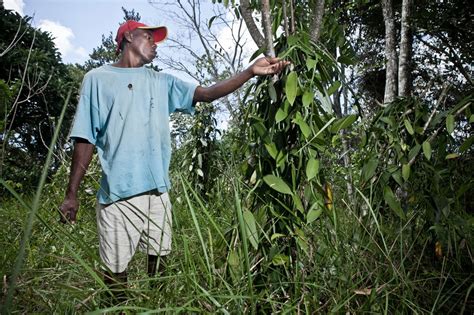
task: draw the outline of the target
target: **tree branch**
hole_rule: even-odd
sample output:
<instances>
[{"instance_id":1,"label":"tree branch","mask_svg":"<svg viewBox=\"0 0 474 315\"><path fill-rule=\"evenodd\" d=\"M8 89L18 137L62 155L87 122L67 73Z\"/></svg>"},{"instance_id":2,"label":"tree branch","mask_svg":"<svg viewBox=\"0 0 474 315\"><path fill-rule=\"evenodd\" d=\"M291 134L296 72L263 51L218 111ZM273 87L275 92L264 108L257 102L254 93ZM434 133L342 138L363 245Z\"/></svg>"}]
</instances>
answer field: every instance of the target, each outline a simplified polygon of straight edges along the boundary
<instances>
[{"instance_id":1,"label":"tree branch","mask_svg":"<svg viewBox=\"0 0 474 315\"><path fill-rule=\"evenodd\" d=\"M261 48L266 47L265 40L265 39L258 28L252 16L252 10L250 7L249 0L241 0L240 3L240 13L246 24L250 34L252 38L258 47Z\"/></svg>"},{"instance_id":2,"label":"tree branch","mask_svg":"<svg viewBox=\"0 0 474 315\"><path fill-rule=\"evenodd\" d=\"M436 129L426 141L430 143L431 143L438 134L445 126L443 125ZM453 116L456 117L460 114L467 108L471 105L471 102L467 102L466 104L457 111L455 112ZM412 157L408 164L410 166L414 163L417 157L420 153L421 152L417 152L419 153Z\"/></svg>"}]
</instances>

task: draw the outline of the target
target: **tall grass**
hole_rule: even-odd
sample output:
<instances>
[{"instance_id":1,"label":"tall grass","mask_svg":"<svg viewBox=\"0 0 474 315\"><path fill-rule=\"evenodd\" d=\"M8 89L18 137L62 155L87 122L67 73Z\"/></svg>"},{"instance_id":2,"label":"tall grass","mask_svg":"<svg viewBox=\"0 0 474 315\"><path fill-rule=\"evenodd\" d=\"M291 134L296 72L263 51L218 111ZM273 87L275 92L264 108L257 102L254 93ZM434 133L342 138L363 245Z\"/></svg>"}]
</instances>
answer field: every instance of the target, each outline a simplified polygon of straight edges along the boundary
<instances>
[{"instance_id":1,"label":"tall grass","mask_svg":"<svg viewBox=\"0 0 474 315\"><path fill-rule=\"evenodd\" d=\"M58 171L51 183L39 185L44 189L41 198L30 201L27 196L14 196L1 202L0 224L3 231L1 241L1 273L11 280L17 275L17 280L6 287L2 283L2 293L11 292L11 304L7 296L3 296L4 309L13 313L92 313L117 312L150 314L159 312L178 313L361 313L472 313L473 306L471 297L473 274L461 268L449 257L435 260L431 244L424 237L416 211L411 211L407 222L403 223L385 215L381 203L359 192L356 202L345 203L343 193L334 197L335 205L333 213L329 212L304 228L308 243L307 253L295 249L295 254L287 263L275 264L273 247L256 250L249 244L248 227L242 212L251 208L252 189L239 179L235 166L230 161L227 167L222 169L213 190L205 200L186 182L186 174L173 170L174 185L171 195L173 206L173 251L168 259L166 272L151 279L146 276L146 256L138 252L129 267L129 286L126 291L127 302L110 307L103 306L103 298L107 290L102 281L94 212L95 196L84 191L80 193L81 208L77 224L73 226L59 224L56 210L62 200L67 179L67 163ZM95 160L82 187L97 187L98 166ZM25 233L22 227L31 220L32 206L37 203L36 223L31 222L31 233ZM260 243L269 238L271 226L258 226ZM15 263L15 259L25 249L24 264ZM267 215L272 214L272 204L265 207ZM21 238L28 240L22 248Z\"/></svg>"}]
</instances>

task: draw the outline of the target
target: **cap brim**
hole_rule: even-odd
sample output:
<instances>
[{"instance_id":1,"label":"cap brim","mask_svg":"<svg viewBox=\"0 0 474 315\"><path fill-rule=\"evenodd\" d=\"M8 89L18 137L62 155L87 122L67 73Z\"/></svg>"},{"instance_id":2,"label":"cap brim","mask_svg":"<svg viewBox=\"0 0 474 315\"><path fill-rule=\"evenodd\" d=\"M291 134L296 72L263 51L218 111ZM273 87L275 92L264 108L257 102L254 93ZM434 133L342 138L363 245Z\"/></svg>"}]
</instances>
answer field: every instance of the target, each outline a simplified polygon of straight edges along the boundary
<instances>
[{"instance_id":1,"label":"cap brim","mask_svg":"<svg viewBox=\"0 0 474 315\"><path fill-rule=\"evenodd\" d=\"M155 43L159 43L165 40L166 39L168 34L167 29L165 26L141 26L143 27L138 27L138 29L148 30L152 30L153 32L154 41Z\"/></svg>"}]
</instances>

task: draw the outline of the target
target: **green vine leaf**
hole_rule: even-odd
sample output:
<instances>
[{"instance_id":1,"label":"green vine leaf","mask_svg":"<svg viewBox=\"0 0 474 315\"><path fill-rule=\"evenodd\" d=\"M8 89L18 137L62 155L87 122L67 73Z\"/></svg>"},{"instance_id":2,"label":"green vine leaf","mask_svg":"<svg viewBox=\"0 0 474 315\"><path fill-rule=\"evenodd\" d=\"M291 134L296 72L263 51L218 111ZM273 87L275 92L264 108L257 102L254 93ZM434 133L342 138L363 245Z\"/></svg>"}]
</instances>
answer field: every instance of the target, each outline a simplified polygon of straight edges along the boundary
<instances>
[{"instance_id":1,"label":"green vine leaf","mask_svg":"<svg viewBox=\"0 0 474 315\"><path fill-rule=\"evenodd\" d=\"M454 130L454 116L450 114L450 115L447 116L446 121L446 126L448 133L450 133L451 134Z\"/></svg>"},{"instance_id":2,"label":"green vine leaf","mask_svg":"<svg viewBox=\"0 0 474 315\"><path fill-rule=\"evenodd\" d=\"M306 66L308 70L310 70L314 69L317 63L317 60L316 60L309 58L306 61Z\"/></svg>"},{"instance_id":3,"label":"green vine leaf","mask_svg":"<svg viewBox=\"0 0 474 315\"><path fill-rule=\"evenodd\" d=\"M277 100L277 96L275 88L273 84L273 83L270 82L268 86L268 91L270 98L272 102L276 102Z\"/></svg>"},{"instance_id":4,"label":"green vine leaf","mask_svg":"<svg viewBox=\"0 0 474 315\"><path fill-rule=\"evenodd\" d=\"M254 249L258 249L258 245L259 241L258 236L255 219L253 215L250 211L246 210L243 211L243 216L247 233L248 238Z\"/></svg>"},{"instance_id":5,"label":"green vine leaf","mask_svg":"<svg viewBox=\"0 0 474 315\"><path fill-rule=\"evenodd\" d=\"M362 171L362 179L363 177L364 181L368 181L371 177L372 178L375 173L377 167L379 162L378 159L374 158L372 158L363 166Z\"/></svg>"},{"instance_id":6,"label":"green vine leaf","mask_svg":"<svg viewBox=\"0 0 474 315\"><path fill-rule=\"evenodd\" d=\"M277 159L276 158L278 154L278 150L274 142L273 142L269 144L264 144L265 147L270 155L273 159Z\"/></svg>"},{"instance_id":7,"label":"green vine leaf","mask_svg":"<svg viewBox=\"0 0 474 315\"><path fill-rule=\"evenodd\" d=\"M309 159L307 163L306 172L307 179L310 180L312 179L318 174L319 170L320 163L318 159Z\"/></svg>"},{"instance_id":8,"label":"green vine leaf","mask_svg":"<svg viewBox=\"0 0 474 315\"><path fill-rule=\"evenodd\" d=\"M422 147L418 144L417 144L412 148L411 148L408 154L408 160L411 160L417 156L421 148Z\"/></svg>"},{"instance_id":9,"label":"green vine leaf","mask_svg":"<svg viewBox=\"0 0 474 315\"><path fill-rule=\"evenodd\" d=\"M293 71L288 75L285 88L285 92L288 100L292 106L296 98L297 92L297 82L298 78L296 72Z\"/></svg>"},{"instance_id":10,"label":"green vine leaf","mask_svg":"<svg viewBox=\"0 0 474 315\"><path fill-rule=\"evenodd\" d=\"M282 254L278 254L273 257L272 262L274 265L278 266L287 264L289 261L289 257L286 255Z\"/></svg>"},{"instance_id":11,"label":"green vine leaf","mask_svg":"<svg viewBox=\"0 0 474 315\"><path fill-rule=\"evenodd\" d=\"M432 151L430 142L428 141L424 141L422 145L423 152L427 160L430 160L431 158Z\"/></svg>"},{"instance_id":12,"label":"green vine leaf","mask_svg":"<svg viewBox=\"0 0 474 315\"><path fill-rule=\"evenodd\" d=\"M288 115L288 114L284 109L280 107L277 111L275 115L275 122L278 123L284 120Z\"/></svg>"},{"instance_id":13,"label":"green vine leaf","mask_svg":"<svg viewBox=\"0 0 474 315\"><path fill-rule=\"evenodd\" d=\"M339 88L341 86L341 82L340 81L336 81L328 88L327 93L328 97L329 96L336 92Z\"/></svg>"},{"instance_id":14,"label":"green vine leaf","mask_svg":"<svg viewBox=\"0 0 474 315\"><path fill-rule=\"evenodd\" d=\"M451 154L446 155L445 159L447 160L450 159L455 159L459 157L459 154L455 153L451 153Z\"/></svg>"},{"instance_id":15,"label":"green vine leaf","mask_svg":"<svg viewBox=\"0 0 474 315\"><path fill-rule=\"evenodd\" d=\"M289 186L285 183L285 181L278 177L273 175L267 175L263 177L264 182L273 189L279 192L284 194L288 194L292 195L292 191Z\"/></svg>"},{"instance_id":16,"label":"green vine leaf","mask_svg":"<svg viewBox=\"0 0 474 315\"><path fill-rule=\"evenodd\" d=\"M410 165L408 164L403 164L402 167L402 176L405 181L408 181L410 174Z\"/></svg>"},{"instance_id":17,"label":"green vine leaf","mask_svg":"<svg viewBox=\"0 0 474 315\"><path fill-rule=\"evenodd\" d=\"M303 94L302 102L304 107L309 107L311 104L313 100L313 95L312 91L308 90Z\"/></svg>"},{"instance_id":18,"label":"green vine leaf","mask_svg":"<svg viewBox=\"0 0 474 315\"><path fill-rule=\"evenodd\" d=\"M357 115L350 115L343 117L335 121L333 125L331 126L330 130L332 133L336 133L343 129L347 128L348 127L354 123L357 119Z\"/></svg>"},{"instance_id":19,"label":"green vine leaf","mask_svg":"<svg viewBox=\"0 0 474 315\"><path fill-rule=\"evenodd\" d=\"M393 192L389 186L384 187L384 197L385 201L389 206L401 219L405 219L405 214L402 209L400 203L396 198Z\"/></svg>"},{"instance_id":20,"label":"green vine leaf","mask_svg":"<svg viewBox=\"0 0 474 315\"><path fill-rule=\"evenodd\" d=\"M297 194L293 194L292 196L294 204L297 210L301 212L302 213L304 213L304 208L301 200Z\"/></svg>"},{"instance_id":21,"label":"green vine leaf","mask_svg":"<svg viewBox=\"0 0 474 315\"><path fill-rule=\"evenodd\" d=\"M405 119L404 122L405 127L409 134L412 135L414 134L414 130L409 120Z\"/></svg>"}]
</instances>

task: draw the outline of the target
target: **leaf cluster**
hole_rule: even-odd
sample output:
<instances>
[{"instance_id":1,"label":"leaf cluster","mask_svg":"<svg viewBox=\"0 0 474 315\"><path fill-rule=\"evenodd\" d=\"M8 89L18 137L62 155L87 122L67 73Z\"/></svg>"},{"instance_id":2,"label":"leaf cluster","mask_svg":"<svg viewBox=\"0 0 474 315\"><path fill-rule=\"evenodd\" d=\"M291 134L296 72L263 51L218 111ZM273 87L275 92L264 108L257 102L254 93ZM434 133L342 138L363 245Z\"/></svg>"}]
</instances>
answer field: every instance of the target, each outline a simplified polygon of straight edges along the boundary
<instances>
[{"instance_id":1,"label":"leaf cluster","mask_svg":"<svg viewBox=\"0 0 474 315\"><path fill-rule=\"evenodd\" d=\"M3 135L1 141L2 176L14 181L22 183L25 188L34 186L38 180L39 170L34 168L44 160L51 142L57 120L62 108L67 92L72 89L74 101L79 84L74 73L74 66L67 66L62 63L60 54L54 45L51 35L35 28L30 25L31 18L21 16L0 6L0 25L2 29L0 36L0 52L2 56L0 60L0 80L2 88L1 103L2 114L0 120ZM68 130L62 130L57 146L62 147L65 143ZM66 121L71 121L75 109L72 105L67 108ZM58 162L57 158L54 163Z\"/></svg>"}]
</instances>

